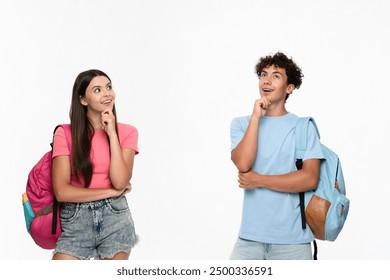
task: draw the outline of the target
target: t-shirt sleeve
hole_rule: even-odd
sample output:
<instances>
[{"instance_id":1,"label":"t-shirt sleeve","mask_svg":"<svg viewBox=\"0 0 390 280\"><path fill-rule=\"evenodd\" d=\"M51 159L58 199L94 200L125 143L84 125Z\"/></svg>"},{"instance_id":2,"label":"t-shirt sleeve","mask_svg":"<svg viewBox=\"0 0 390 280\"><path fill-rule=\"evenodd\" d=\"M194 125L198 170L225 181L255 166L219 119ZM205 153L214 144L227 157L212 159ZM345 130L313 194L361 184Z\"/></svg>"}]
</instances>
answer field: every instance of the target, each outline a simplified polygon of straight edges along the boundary
<instances>
[{"instance_id":1,"label":"t-shirt sleeve","mask_svg":"<svg viewBox=\"0 0 390 280\"><path fill-rule=\"evenodd\" d=\"M123 125L123 133L119 134L121 135L120 140L122 149L123 148L129 148L134 150L136 155L137 154L139 153L138 144L138 130L134 127L129 125L125 125L124 127Z\"/></svg>"},{"instance_id":2,"label":"t-shirt sleeve","mask_svg":"<svg viewBox=\"0 0 390 280\"><path fill-rule=\"evenodd\" d=\"M307 148L305 153L303 157L303 161L309 159L324 159L324 155L321 146L320 140L315 127L313 123L309 121L308 131Z\"/></svg>"},{"instance_id":3,"label":"t-shirt sleeve","mask_svg":"<svg viewBox=\"0 0 390 280\"><path fill-rule=\"evenodd\" d=\"M62 128L64 127L59 127L56 131L54 135L53 154L52 156L53 158L57 156L64 155L70 155L70 153L67 142L64 129Z\"/></svg>"},{"instance_id":4,"label":"t-shirt sleeve","mask_svg":"<svg viewBox=\"0 0 390 280\"><path fill-rule=\"evenodd\" d=\"M230 130L231 147L231 151L240 143L244 136L245 132L239 118L234 118L231 123Z\"/></svg>"}]
</instances>

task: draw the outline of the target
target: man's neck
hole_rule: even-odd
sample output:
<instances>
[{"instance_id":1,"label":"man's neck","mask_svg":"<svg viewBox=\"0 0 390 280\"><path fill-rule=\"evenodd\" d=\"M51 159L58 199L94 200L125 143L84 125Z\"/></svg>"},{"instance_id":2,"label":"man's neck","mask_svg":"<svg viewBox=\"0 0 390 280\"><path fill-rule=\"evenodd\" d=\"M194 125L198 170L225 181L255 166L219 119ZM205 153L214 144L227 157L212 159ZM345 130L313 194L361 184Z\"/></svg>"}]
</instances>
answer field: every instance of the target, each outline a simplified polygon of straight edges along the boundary
<instances>
[{"instance_id":1,"label":"man's neck","mask_svg":"<svg viewBox=\"0 0 390 280\"><path fill-rule=\"evenodd\" d=\"M288 112L283 103L283 106L279 106L275 107L271 105L268 109L267 107L267 111L265 115L265 116L269 116L274 117L286 115Z\"/></svg>"}]
</instances>

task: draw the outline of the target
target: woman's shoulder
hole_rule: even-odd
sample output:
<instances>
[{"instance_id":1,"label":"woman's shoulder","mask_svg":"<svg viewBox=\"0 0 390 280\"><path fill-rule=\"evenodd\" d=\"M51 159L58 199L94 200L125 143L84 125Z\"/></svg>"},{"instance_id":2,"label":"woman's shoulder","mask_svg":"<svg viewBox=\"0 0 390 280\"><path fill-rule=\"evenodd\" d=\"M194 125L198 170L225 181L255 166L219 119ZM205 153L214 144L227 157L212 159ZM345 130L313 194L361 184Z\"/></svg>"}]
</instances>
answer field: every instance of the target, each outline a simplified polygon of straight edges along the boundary
<instances>
[{"instance_id":1,"label":"woman's shoulder","mask_svg":"<svg viewBox=\"0 0 390 280\"><path fill-rule=\"evenodd\" d=\"M138 132L137 128L132 125L118 122L117 124L118 126L118 133L120 137L125 137L130 134L137 134L138 136Z\"/></svg>"},{"instance_id":2,"label":"woman's shoulder","mask_svg":"<svg viewBox=\"0 0 390 280\"><path fill-rule=\"evenodd\" d=\"M129 124L123 123L119 123L118 121L117 126L118 124L118 130L137 130L136 127L133 126Z\"/></svg>"}]
</instances>

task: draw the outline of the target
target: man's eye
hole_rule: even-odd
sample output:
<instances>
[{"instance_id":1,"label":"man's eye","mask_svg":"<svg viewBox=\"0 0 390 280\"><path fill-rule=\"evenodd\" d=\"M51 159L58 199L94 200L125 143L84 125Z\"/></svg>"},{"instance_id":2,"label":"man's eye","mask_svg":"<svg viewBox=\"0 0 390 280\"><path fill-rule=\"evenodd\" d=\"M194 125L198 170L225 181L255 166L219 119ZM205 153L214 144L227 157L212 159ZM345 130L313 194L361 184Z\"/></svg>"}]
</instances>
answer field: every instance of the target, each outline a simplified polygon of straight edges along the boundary
<instances>
[{"instance_id":1,"label":"man's eye","mask_svg":"<svg viewBox=\"0 0 390 280\"><path fill-rule=\"evenodd\" d=\"M280 79L280 75L276 74L275 73L274 78L279 79Z\"/></svg>"}]
</instances>

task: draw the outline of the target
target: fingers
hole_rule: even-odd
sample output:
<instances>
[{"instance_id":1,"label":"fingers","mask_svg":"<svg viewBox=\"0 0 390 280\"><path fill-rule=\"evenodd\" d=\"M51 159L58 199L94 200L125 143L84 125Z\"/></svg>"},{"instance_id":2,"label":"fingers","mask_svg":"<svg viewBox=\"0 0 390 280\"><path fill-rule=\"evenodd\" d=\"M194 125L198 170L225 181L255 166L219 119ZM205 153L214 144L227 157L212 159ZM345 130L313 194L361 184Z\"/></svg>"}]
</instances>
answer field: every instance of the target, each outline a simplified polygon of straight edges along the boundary
<instances>
[{"instance_id":1,"label":"fingers","mask_svg":"<svg viewBox=\"0 0 390 280\"><path fill-rule=\"evenodd\" d=\"M131 183L129 181L126 186L124 191L125 193L129 193L132 189Z\"/></svg>"},{"instance_id":2,"label":"fingers","mask_svg":"<svg viewBox=\"0 0 390 280\"><path fill-rule=\"evenodd\" d=\"M112 110L108 109L107 109L103 111L102 110L101 117L103 119L108 119L112 117L113 117L113 115Z\"/></svg>"},{"instance_id":3,"label":"fingers","mask_svg":"<svg viewBox=\"0 0 390 280\"><path fill-rule=\"evenodd\" d=\"M121 196L123 196L131 192L132 188L130 187L126 187L121 194Z\"/></svg>"},{"instance_id":4,"label":"fingers","mask_svg":"<svg viewBox=\"0 0 390 280\"><path fill-rule=\"evenodd\" d=\"M106 110L102 111L101 116L102 127L106 130L108 125L113 122L113 121L115 118L111 109L104 109Z\"/></svg>"},{"instance_id":5,"label":"fingers","mask_svg":"<svg viewBox=\"0 0 390 280\"><path fill-rule=\"evenodd\" d=\"M268 107L272 104L271 103L267 98L264 97L260 99L256 99L253 112L257 117L261 117L265 115Z\"/></svg>"},{"instance_id":6,"label":"fingers","mask_svg":"<svg viewBox=\"0 0 390 280\"><path fill-rule=\"evenodd\" d=\"M256 101L258 101L258 105L263 109L266 110L269 105L270 107L271 103L267 98L262 98L258 100Z\"/></svg>"},{"instance_id":7,"label":"fingers","mask_svg":"<svg viewBox=\"0 0 390 280\"><path fill-rule=\"evenodd\" d=\"M246 173L243 173L239 172L238 178L237 182L239 183L239 187L242 188L246 188L247 186L246 187L247 180L245 180L245 175L242 175Z\"/></svg>"},{"instance_id":8,"label":"fingers","mask_svg":"<svg viewBox=\"0 0 390 280\"><path fill-rule=\"evenodd\" d=\"M250 171L246 172L238 172L238 178L237 182L238 182L240 188L256 188L256 183L253 179L253 171Z\"/></svg>"}]
</instances>

